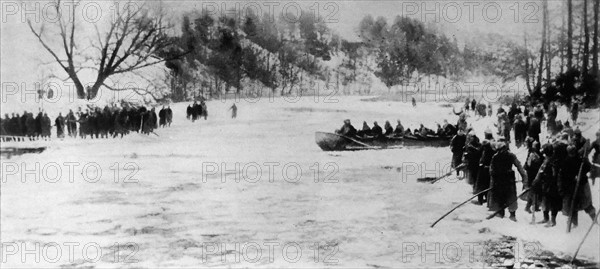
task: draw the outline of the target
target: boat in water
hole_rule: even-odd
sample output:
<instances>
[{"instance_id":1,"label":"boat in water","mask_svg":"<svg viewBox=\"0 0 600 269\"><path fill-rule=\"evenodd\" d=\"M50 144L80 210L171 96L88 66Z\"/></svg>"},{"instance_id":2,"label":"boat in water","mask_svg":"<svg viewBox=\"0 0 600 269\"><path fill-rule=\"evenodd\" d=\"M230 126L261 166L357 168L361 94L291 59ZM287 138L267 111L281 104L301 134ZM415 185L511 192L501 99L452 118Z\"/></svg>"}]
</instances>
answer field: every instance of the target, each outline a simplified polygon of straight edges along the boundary
<instances>
[{"instance_id":1,"label":"boat in water","mask_svg":"<svg viewBox=\"0 0 600 269\"><path fill-rule=\"evenodd\" d=\"M349 137L333 133L321 132L315 132L315 141L320 148L325 151L349 151L358 150L381 149L401 148L410 147L446 147L450 145L450 141L452 137L428 136L424 137L422 136L406 135L402 137L388 137L384 136L379 138L369 137L367 138Z\"/></svg>"}]
</instances>

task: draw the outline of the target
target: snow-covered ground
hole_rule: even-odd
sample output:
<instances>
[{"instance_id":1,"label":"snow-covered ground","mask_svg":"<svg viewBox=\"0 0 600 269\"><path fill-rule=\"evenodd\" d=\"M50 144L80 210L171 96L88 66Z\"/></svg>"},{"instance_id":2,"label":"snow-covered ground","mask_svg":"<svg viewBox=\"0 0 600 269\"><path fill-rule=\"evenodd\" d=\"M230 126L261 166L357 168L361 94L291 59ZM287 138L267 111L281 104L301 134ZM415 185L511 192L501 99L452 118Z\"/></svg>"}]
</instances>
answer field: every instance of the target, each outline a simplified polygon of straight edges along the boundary
<instances>
[{"instance_id":1,"label":"snow-covered ground","mask_svg":"<svg viewBox=\"0 0 600 269\"><path fill-rule=\"evenodd\" d=\"M422 123L431 128L445 119L456 122L452 108L442 103L421 103L415 108L408 102L360 101L366 97L335 97L335 101L319 97L304 97L297 101L278 98L256 102L239 101L238 119L230 119L228 110L233 100L208 102L209 119L193 123L185 119L185 103L173 104L174 122L170 128L156 130L157 136L130 135L124 139L51 141L49 149L41 154L29 154L2 160L1 215L2 267L85 267L98 268L121 267L133 268L198 267L420 267L453 268L482 267L486 254L481 252L483 241L509 235L530 243L517 245L517 255L525 249L540 249L571 255L592 221L580 212L580 226L566 234L566 217L559 215L557 228L545 228L541 225L530 225L531 215L524 213L521 200L516 224L507 219L484 220L489 212L482 207L467 203L431 229L430 224L448 210L471 195L471 187L452 176L436 184L418 183L416 178L440 175L448 170L451 153L445 148L400 149L350 152L322 152L314 142L314 131L332 131L340 127L343 119L349 118L358 129L363 121L383 123L388 119L394 127L397 119L411 129ZM578 256L599 262L599 228L595 226ZM579 116L585 136L591 139L598 128L598 111L590 111ZM472 116L469 120L480 134L488 127L493 128L492 118L478 119ZM599 183L592 187L595 206L599 205ZM513 149L523 162L525 149ZM558 117L567 117L563 110Z\"/></svg>"}]
</instances>

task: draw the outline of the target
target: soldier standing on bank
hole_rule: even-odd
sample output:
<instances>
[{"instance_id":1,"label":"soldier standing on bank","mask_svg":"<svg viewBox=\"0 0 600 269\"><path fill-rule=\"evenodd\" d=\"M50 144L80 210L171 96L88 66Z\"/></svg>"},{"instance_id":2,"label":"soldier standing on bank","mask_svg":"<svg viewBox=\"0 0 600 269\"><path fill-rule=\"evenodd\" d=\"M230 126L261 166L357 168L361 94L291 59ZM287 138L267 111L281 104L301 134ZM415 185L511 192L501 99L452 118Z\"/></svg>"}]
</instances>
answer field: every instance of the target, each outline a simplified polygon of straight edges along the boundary
<instances>
[{"instance_id":1,"label":"soldier standing on bank","mask_svg":"<svg viewBox=\"0 0 600 269\"><path fill-rule=\"evenodd\" d=\"M489 168L492 157L496 154L491 144L495 142L494 141L491 130L486 129L484 133L484 139L481 145L481 150L479 162L479 165L476 182L474 186L474 193L479 193L490 187L490 179ZM485 202L489 201L488 197L488 193L483 193L478 195L478 199L477 204L481 205Z\"/></svg>"},{"instance_id":2,"label":"soldier standing on bank","mask_svg":"<svg viewBox=\"0 0 600 269\"><path fill-rule=\"evenodd\" d=\"M515 155L509 151L505 138L500 138L496 146L497 148L497 152L492 158L490 165L490 173L492 188L490 192L492 196L490 207L494 212L507 207L510 213L509 219L516 222L516 211L518 207L517 203L516 188L516 180L514 171L512 170L512 166L516 167L524 182L528 181L527 175L521 164ZM506 213L502 210L498 214L502 219Z\"/></svg>"},{"instance_id":3,"label":"soldier standing on bank","mask_svg":"<svg viewBox=\"0 0 600 269\"><path fill-rule=\"evenodd\" d=\"M545 144L542 148L542 153L544 156L544 161L531 185L533 192L541 196L541 202L544 218L540 223L546 223L545 227L552 227L556 225L556 218L559 212L562 208L562 198L559 192L557 178L557 172L556 161L554 152L554 148L552 144Z\"/></svg>"},{"instance_id":4,"label":"soldier standing on bank","mask_svg":"<svg viewBox=\"0 0 600 269\"><path fill-rule=\"evenodd\" d=\"M563 199L563 214L571 218L574 227L578 226L578 211L584 210L594 221L595 219L596 211L592 203L592 199L591 190L588 181L587 174L590 170L591 166L587 156L584 158L578 154L577 149L574 145L569 145L567 148L568 157L564 160L563 165L559 173L559 179L558 184L560 193ZM574 212L570 212L572 207Z\"/></svg>"},{"instance_id":5,"label":"soldier standing on bank","mask_svg":"<svg viewBox=\"0 0 600 269\"><path fill-rule=\"evenodd\" d=\"M236 107L235 103L228 109L232 111L231 118L234 119L237 117L237 105Z\"/></svg>"},{"instance_id":6,"label":"soldier standing on bank","mask_svg":"<svg viewBox=\"0 0 600 269\"><path fill-rule=\"evenodd\" d=\"M462 157L464 153L464 149L466 142L466 137L464 133L464 131L459 129L458 133L452 138L450 148L453 155L452 154L452 159L451 166L456 169L462 162ZM459 169L457 169L456 171L457 177L459 174Z\"/></svg>"}]
</instances>

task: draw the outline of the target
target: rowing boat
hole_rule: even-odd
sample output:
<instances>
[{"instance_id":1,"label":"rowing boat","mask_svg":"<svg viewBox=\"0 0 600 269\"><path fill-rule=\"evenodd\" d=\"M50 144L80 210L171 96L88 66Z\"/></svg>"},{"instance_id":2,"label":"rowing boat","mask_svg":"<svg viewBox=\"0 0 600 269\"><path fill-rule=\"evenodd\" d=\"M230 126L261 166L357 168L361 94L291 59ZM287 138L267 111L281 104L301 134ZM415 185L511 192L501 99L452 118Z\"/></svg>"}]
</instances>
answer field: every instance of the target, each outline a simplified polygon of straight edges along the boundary
<instances>
[{"instance_id":1,"label":"rowing boat","mask_svg":"<svg viewBox=\"0 0 600 269\"><path fill-rule=\"evenodd\" d=\"M365 138L353 137L349 137L333 133L321 132L315 132L315 141L320 148L325 151L351 151L356 150L379 149L401 148L408 147L446 147L450 145L451 137L427 136L428 137L410 135L402 137L385 137L375 138L371 137Z\"/></svg>"}]
</instances>

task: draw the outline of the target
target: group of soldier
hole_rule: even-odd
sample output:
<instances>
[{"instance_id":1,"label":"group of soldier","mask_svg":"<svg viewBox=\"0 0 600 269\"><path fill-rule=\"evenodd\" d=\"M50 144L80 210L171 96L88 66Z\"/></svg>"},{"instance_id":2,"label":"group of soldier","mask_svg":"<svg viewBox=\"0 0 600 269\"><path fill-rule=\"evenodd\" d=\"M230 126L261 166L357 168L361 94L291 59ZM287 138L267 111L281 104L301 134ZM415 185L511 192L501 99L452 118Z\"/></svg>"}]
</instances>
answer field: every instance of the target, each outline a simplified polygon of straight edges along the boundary
<instances>
[{"instance_id":1,"label":"group of soldier","mask_svg":"<svg viewBox=\"0 0 600 269\"><path fill-rule=\"evenodd\" d=\"M480 117L492 116L493 108L492 104L490 103L486 104L482 102L478 102L474 99L470 100L466 99L464 107L464 112L472 111L474 114Z\"/></svg>"},{"instance_id":2,"label":"group of soldier","mask_svg":"<svg viewBox=\"0 0 600 269\"><path fill-rule=\"evenodd\" d=\"M555 136L563 131L567 133L571 136L574 131L568 120L563 124L561 120L557 120L557 105L551 102L545 109L542 105L532 106L524 106L524 111L518 106L513 102L507 113L501 106L497 113L498 121L496 125L498 128L498 134L504 136L509 142L511 129L514 133L515 144L519 147L523 145L526 137L531 137L539 142L539 136L541 132L541 124L545 120L549 136ZM579 114L577 102L571 106L571 119L575 124Z\"/></svg>"},{"instance_id":3,"label":"group of soldier","mask_svg":"<svg viewBox=\"0 0 600 269\"><path fill-rule=\"evenodd\" d=\"M52 122L47 113L39 112L34 118L34 114L25 110L22 116L13 113L10 118L8 114L4 114L4 118L0 119L0 135L5 136L23 136L47 139L51 137L51 128Z\"/></svg>"},{"instance_id":4,"label":"group of soldier","mask_svg":"<svg viewBox=\"0 0 600 269\"><path fill-rule=\"evenodd\" d=\"M365 120L363 123L362 129L358 130L352 125L349 119L346 119L342 127L335 132L338 134L358 139L367 138L398 138L406 136L420 136L424 137L431 136L440 136L447 137L455 135L457 131L457 126L450 124L445 119L443 125L437 124L437 131L426 127L421 123L419 127L412 130L403 126L400 120L397 120L397 126L394 128L389 121L386 121L383 128L379 125L377 121L373 122L373 126L371 128Z\"/></svg>"},{"instance_id":5,"label":"group of soldier","mask_svg":"<svg viewBox=\"0 0 600 269\"><path fill-rule=\"evenodd\" d=\"M140 132L144 134L148 134L153 133L155 128L170 126L173 116L171 108L163 106L159 112L158 118L154 108L148 109L143 106L137 108L133 107L122 107L112 106L106 106L102 109L98 107L87 108L84 112L80 107L76 113L71 110L64 116L60 113L56 118L53 125L51 120L46 113L39 112L37 117L33 118L33 114L26 111L21 115L13 113L11 117L7 114L0 122L0 133L7 141L19 139L26 136L29 140L35 140L41 138L47 139L50 138L52 126L56 126L56 135L59 139L67 136L75 138L78 137L84 139L88 137L92 138L105 138L123 136L132 132Z\"/></svg>"},{"instance_id":6,"label":"group of soldier","mask_svg":"<svg viewBox=\"0 0 600 269\"><path fill-rule=\"evenodd\" d=\"M191 121L194 122L199 119L203 117L206 121L208 114L208 112L206 103L205 103L203 99L199 104L196 100L192 105L188 105L187 109L186 110L186 118Z\"/></svg>"},{"instance_id":7,"label":"group of soldier","mask_svg":"<svg viewBox=\"0 0 600 269\"><path fill-rule=\"evenodd\" d=\"M515 117L515 143L522 139L528 150L524 166L509 149L510 133L500 130L498 139L494 140L492 132L489 128L484 132L484 138L481 142L471 130L461 131L451 140L452 166L463 172L466 182L473 186L473 193L478 195L477 204L486 204L489 210L498 212L497 217L504 217L507 207L512 221L516 221L517 199L516 179L513 166L517 169L522 179L524 193L520 198L526 201L525 211L531 213L542 210L544 218L540 223L546 223L546 227L556 226L556 218L559 212L570 218L575 227L578 223L578 211L584 211L595 220L595 209L592 203L591 189L588 180L588 172L593 184L600 175L600 130L596 134L596 139L592 142L584 138L578 127L574 130L567 125L559 129L556 125L556 105L550 104L545 114L541 106L534 107L531 113L525 112L527 122L521 123L521 111L514 104L507 113L499 109L498 118L503 123L511 117ZM545 119L549 136L547 142L542 145L539 137L541 123ZM593 151L592 163L588 158Z\"/></svg>"}]
</instances>

